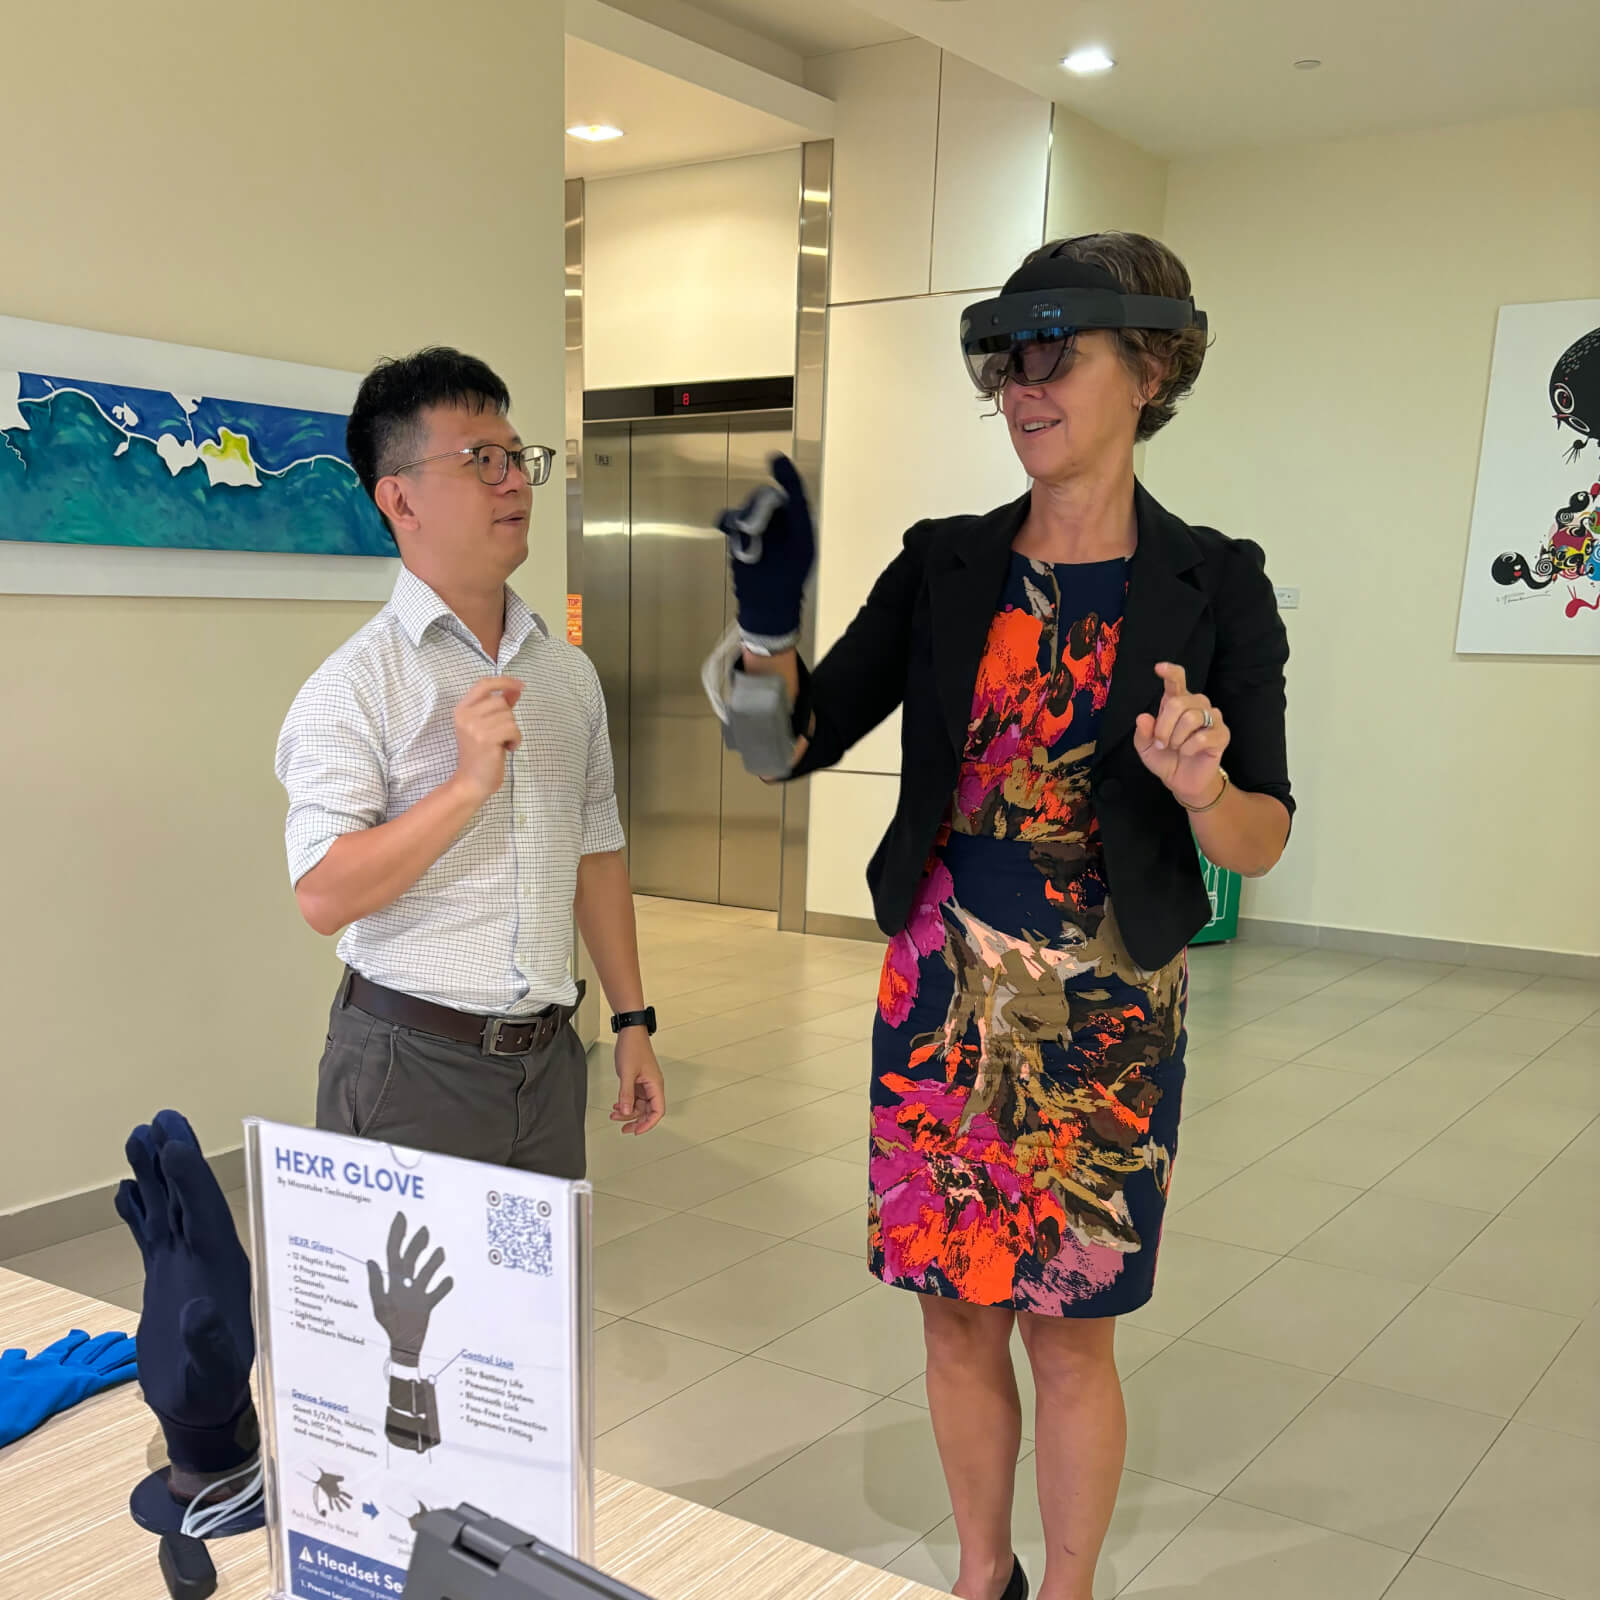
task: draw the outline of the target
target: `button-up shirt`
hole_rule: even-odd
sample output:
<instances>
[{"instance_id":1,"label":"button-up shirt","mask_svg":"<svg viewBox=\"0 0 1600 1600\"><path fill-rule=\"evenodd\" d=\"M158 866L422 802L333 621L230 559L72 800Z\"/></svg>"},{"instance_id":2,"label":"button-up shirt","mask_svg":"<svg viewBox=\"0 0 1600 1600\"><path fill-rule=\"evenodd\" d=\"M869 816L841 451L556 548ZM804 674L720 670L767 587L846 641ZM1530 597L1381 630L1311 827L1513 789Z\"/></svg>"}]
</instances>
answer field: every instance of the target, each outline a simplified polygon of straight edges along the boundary
<instances>
[{"instance_id":1,"label":"button-up shirt","mask_svg":"<svg viewBox=\"0 0 1600 1600\"><path fill-rule=\"evenodd\" d=\"M339 837L400 816L457 771L454 709L477 680L492 675L514 676L527 685L513 711L522 736L502 786L423 876L391 905L351 924L338 946L340 957L368 980L448 1007L483 1014L520 1015L577 999L569 968L573 906L579 858L623 848L603 696L594 666L580 650L551 636L542 621L509 589L497 661L432 589L404 568L389 603L311 676L287 713L274 768L289 797L286 837L290 878L295 884L320 861Z\"/></svg>"}]
</instances>

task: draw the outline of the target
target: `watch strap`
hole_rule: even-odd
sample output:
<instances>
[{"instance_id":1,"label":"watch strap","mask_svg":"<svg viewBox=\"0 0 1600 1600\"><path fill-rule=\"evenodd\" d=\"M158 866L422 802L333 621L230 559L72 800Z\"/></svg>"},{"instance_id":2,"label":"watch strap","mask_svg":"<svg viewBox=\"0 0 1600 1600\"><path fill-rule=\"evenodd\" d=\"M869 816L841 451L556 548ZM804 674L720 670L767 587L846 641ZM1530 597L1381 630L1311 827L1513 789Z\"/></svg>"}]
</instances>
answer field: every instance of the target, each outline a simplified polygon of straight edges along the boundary
<instances>
[{"instance_id":1,"label":"watch strap","mask_svg":"<svg viewBox=\"0 0 1600 1600\"><path fill-rule=\"evenodd\" d=\"M642 1009L614 1015L611 1019L611 1026L614 1034L619 1034L625 1028L633 1026L643 1026L651 1036L655 1034L657 1027L656 1015L653 1007L647 1007Z\"/></svg>"}]
</instances>

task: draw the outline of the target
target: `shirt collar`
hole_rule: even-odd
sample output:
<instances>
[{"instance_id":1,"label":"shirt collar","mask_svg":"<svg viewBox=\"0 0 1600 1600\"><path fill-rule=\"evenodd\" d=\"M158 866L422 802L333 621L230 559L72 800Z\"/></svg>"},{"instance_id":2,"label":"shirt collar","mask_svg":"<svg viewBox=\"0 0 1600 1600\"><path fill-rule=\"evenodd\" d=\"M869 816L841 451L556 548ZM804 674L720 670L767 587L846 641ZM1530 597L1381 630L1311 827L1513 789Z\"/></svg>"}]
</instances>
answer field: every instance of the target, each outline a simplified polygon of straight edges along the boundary
<instances>
[{"instance_id":1,"label":"shirt collar","mask_svg":"<svg viewBox=\"0 0 1600 1600\"><path fill-rule=\"evenodd\" d=\"M392 608L414 646L419 646L427 630L432 624L448 619L463 627L450 608L432 588L407 567L402 566L391 599ZM515 591L507 587L505 591L505 609L502 654L508 656L518 651L531 635L548 638L548 628L540 617L532 611Z\"/></svg>"}]
</instances>

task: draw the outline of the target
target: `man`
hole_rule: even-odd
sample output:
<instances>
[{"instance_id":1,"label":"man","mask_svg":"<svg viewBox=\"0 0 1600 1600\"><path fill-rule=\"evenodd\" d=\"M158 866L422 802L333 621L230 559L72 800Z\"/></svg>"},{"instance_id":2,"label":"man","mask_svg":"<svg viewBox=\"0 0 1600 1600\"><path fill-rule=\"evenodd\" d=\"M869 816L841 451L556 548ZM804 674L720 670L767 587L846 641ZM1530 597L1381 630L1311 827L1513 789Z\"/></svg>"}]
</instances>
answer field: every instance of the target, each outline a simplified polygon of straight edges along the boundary
<instances>
[{"instance_id":1,"label":"man","mask_svg":"<svg viewBox=\"0 0 1600 1600\"><path fill-rule=\"evenodd\" d=\"M319 1075L317 1126L573 1179L585 1173L586 1058L570 1021L582 994L569 973L573 911L613 1009L619 1091L611 1119L635 1135L651 1130L664 1114L664 1084L651 1042L655 1014L645 1008L602 691L588 658L549 632L505 582L527 557L532 491L548 479L554 452L523 444L508 422L509 391L482 361L436 347L376 367L363 382L346 430L351 462L394 537L404 564L390 603L312 675L289 711L277 748L276 771L290 798L286 832L290 871L301 913L319 934L346 930L338 950L348 969L335 1001Z\"/></svg>"}]
</instances>

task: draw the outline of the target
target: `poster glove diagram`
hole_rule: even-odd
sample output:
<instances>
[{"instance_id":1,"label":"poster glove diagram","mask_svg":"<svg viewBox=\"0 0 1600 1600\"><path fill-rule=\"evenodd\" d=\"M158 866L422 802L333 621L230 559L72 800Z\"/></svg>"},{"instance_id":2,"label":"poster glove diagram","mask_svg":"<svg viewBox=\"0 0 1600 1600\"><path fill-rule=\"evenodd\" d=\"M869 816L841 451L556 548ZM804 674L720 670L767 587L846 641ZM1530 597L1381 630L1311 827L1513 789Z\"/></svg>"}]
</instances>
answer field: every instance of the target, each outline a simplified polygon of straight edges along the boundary
<instances>
[{"instance_id":1,"label":"poster glove diagram","mask_svg":"<svg viewBox=\"0 0 1600 1600\"><path fill-rule=\"evenodd\" d=\"M389 1339L390 1397L384 1432L393 1446L423 1454L440 1442L435 1384L420 1374L421 1357L431 1313L455 1286L449 1275L434 1281L445 1261L444 1249L438 1248L423 1262L429 1239L427 1226L420 1227L407 1245L405 1213L397 1211L390 1227L386 1247L387 1275L375 1260L366 1262L373 1315Z\"/></svg>"}]
</instances>

